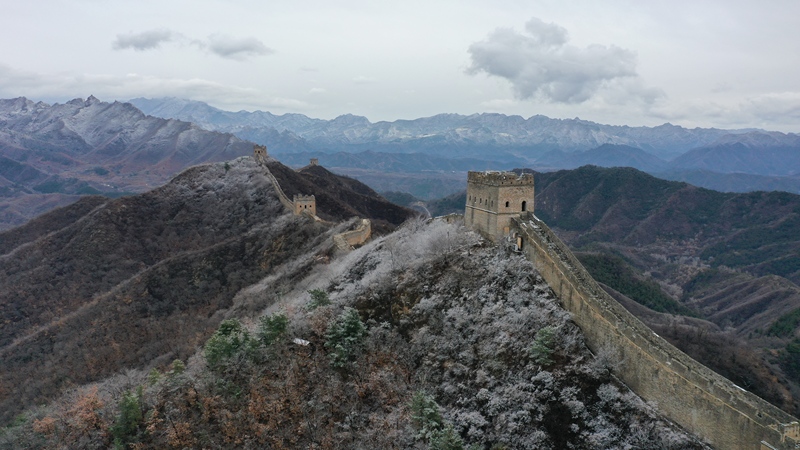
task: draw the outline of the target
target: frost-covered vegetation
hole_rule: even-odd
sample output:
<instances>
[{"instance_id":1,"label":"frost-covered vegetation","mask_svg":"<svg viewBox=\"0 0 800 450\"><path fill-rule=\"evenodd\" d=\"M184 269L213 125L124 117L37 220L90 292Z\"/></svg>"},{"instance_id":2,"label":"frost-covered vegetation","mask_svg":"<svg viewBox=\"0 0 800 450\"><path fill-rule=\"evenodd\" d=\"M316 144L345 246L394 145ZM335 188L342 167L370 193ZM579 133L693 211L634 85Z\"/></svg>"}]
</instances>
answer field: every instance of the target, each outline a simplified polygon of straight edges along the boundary
<instances>
[{"instance_id":1,"label":"frost-covered vegetation","mask_svg":"<svg viewBox=\"0 0 800 450\"><path fill-rule=\"evenodd\" d=\"M678 449L706 447L668 422L613 378L609 370L617 361L611 348L594 357L584 345L583 336L526 259L483 244L477 236L453 224L416 221L351 253L322 262L293 283L294 288L279 295L272 291L284 281L279 274L261 283L258 295L275 295L279 300L260 316L226 320L184 369L182 362L77 390L54 405L28 412L16 425L6 429L0 438L1 448L215 448L266 448L601 449ZM309 291L313 297L329 299L309 308Z\"/></svg>"}]
</instances>

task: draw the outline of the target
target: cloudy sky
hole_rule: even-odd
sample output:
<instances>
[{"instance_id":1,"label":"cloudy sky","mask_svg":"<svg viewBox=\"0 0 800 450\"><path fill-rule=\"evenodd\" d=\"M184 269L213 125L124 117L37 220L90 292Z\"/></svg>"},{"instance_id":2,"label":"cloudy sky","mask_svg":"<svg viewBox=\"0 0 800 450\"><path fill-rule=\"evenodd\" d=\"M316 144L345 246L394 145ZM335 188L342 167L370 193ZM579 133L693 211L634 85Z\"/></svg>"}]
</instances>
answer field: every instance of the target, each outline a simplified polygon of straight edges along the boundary
<instances>
[{"instance_id":1,"label":"cloudy sky","mask_svg":"<svg viewBox=\"0 0 800 450\"><path fill-rule=\"evenodd\" d=\"M277 113L296 112L328 119L347 113L363 115L373 121L417 118L442 113L469 114L483 112L587 119L603 123L653 126L668 122L688 127L759 128L800 133L800 0L743 1L719 0L655 2L645 1L440 0L383 2L368 1L130 0L0 0L0 98L23 96L52 103L92 94L104 101L170 96L200 100L226 110L265 110Z\"/></svg>"}]
</instances>

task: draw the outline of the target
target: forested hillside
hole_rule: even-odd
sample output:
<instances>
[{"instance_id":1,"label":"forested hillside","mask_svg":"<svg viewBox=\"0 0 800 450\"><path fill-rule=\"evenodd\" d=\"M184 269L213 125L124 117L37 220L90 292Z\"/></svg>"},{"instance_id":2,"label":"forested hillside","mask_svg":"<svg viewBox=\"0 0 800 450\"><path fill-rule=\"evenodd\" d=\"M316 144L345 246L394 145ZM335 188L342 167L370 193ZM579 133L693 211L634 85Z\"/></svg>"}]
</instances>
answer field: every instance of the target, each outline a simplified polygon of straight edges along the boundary
<instances>
[{"instance_id":1,"label":"forested hillside","mask_svg":"<svg viewBox=\"0 0 800 450\"><path fill-rule=\"evenodd\" d=\"M654 406L645 404L612 377L609 371L618 361L612 348L593 356L586 348L580 332L527 261L493 246L482 246L478 237L454 224L414 222L351 253L317 261L299 275L292 262L276 266L271 275L239 293L234 303L269 305L265 312L239 310L221 325L199 353L187 361L163 362L70 392L56 403L27 412L0 437L1 447L27 446L55 449L65 442L90 448L125 445L153 448L437 448L658 448L673 449L706 448L661 418Z\"/></svg>"}]
</instances>

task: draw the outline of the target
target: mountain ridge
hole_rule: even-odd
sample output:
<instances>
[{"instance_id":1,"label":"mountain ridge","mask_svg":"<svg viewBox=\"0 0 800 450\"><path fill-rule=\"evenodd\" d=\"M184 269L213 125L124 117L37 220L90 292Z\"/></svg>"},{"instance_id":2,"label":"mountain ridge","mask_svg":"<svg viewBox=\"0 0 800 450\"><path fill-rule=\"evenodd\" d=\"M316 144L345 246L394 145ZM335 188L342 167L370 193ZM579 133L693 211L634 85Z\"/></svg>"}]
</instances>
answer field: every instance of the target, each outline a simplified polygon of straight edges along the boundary
<instances>
[{"instance_id":1,"label":"mountain ridge","mask_svg":"<svg viewBox=\"0 0 800 450\"><path fill-rule=\"evenodd\" d=\"M338 162L330 166L355 174L366 165L385 165L386 155L410 162L394 166L405 169L421 162L416 155L425 155L429 166L422 170L451 170L468 162L476 162L469 170L481 169L481 161L491 162L498 168L527 166L540 170L568 169L590 164L606 167L629 166L654 174L693 171L692 179L700 185L716 190L731 184L717 175L702 176L703 171L772 177L739 187L735 191L777 185L793 192L800 192L791 176L800 173L800 135L752 129L727 130L711 128L689 129L667 123L656 127L611 126L578 119L552 119L538 114L527 118L490 113L468 115L442 114L410 120L384 121L373 123L362 117L344 115L328 121L295 114L275 115L265 112L227 112L200 102L169 98L164 99L132 99L147 113L193 121L209 129L234 133L238 136L270 147L272 152L294 160L301 154L328 155ZM387 191L401 190L401 182L391 185L384 183L377 189ZM359 160L341 157L347 153L362 155ZM383 172L393 172L393 166L386 166Z\"/></svg>"},{"instance_id":2,"label":"mountain ridge","mask_svg":"<svg viewBox=\"0 0 800 450\"><path fill-rule=\"evenodd\" d=\"M33 215L26 203L26 196L42 196L74 202L76 194L101 194L118 195L130 192L139 192L160 185L180 170L194 164L231 159L252 153L252 145L232 135L206 131L190 123L147 116L129 103L105 103L90 95L86 100L78 99L62 104L49 105L42 102L33 102L23 97L0 101L0 211L4 211L7 218L0 228L21 224ZM55 201L60 206L65 202Z\"/></svg>"},{"instance_id":3,"label":"mountain ridge","mask_svg":"<svg viewBox=\"0 0 800 450\"><path fill-rule=\"evenodd\" d=\"M280 132L289 131L310 145L329 150L339 150L342 143L354 146L372 145L374 150L390 150L402 142L409 144L409 148L432 148L434 144L443 147L470 149L475 146L511 149L511 155L523 149L539 153L558 148L567 151L588 150L604 144L615 144L635 146L665 159L691 149L710 144L727 134L740 134L751 130L688 129L666 123L657 127L637 127L606 125L578 119L552 119L538 114L528 118L492 113L485 113L469 115L443 114L418 119L371 123L365 118L345 120L344 116L328 121L295 115L277 116L260 111L231 113L210 106L204 103L171 98L159 99L136 98L129 101L141 107L144 113L192 121L215 130L237 133L234 117L243 121L244 126L272 128ZM325 133L342 137L330 142L324 139ZM286 151L276 142L275 152ZM225 120L213 121L214 117L225 117ZM440 150L442 157L447 153ZM181 107L172 106L173 102Z\"/></svg>"},{"instance_id":4,"label":"mountain ridge","mask_svg":"<svg viewBox=\"0 0 800 450\"><path fill-rule=\"evenodd\" d=\"M116 199L92 196L0 234L0 316L4 322L0 332L0 419L10 419L22 398L25 403L49 398L71 382L83 385L121 370L192 355L232 307L253 309L267 301L265 297L244 306L232 300L239 291L266 276L274 268L289 262L288 273L323 261L334 251L333 236L353 226L352 215L372 219L374 235L384 234L415 214L411 211L389 203L358 181L337 176L318 166L310 173L296 172L273 160L267 161L284 191L318 195L317 213L335 222L317 222L306 216L296 216L282 206L266 169L250 157L190 167L159 188L144 193Z\"/></svg>"}]
</instances>

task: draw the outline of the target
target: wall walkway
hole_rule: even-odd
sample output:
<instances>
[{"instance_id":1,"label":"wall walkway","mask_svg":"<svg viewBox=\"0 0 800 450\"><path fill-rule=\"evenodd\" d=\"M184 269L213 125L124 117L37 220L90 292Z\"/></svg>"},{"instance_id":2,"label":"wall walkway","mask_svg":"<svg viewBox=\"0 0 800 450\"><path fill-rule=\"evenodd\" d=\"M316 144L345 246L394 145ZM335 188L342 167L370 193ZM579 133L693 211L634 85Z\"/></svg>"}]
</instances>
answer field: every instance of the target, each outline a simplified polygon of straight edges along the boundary
<instances>
[{"instance_id":1,"label":"wall walkway","mask_svg":"<svg viewBox=\"0 0 800 450\"><path fill-rule=\"evenodd\" d=\"M271 172L265 163L258 163L264 170L266 176L272 183L278 195L280 201L283 205L285 207L294 213L295 207L294 202L288 198L280 186L278 181Z\"/></svg>"},{"instance_id":2,"label":"wall walkway","mask_svg":"<svg viewBox=\"0 0 800 450\"><path fill-rule=\"evenodd\" d=\"M367 241L371 236L371 223L369 219L362 219L360 224L356 229L333 236L333 240L337 248L346 251L352 250L355 246L360 245ZM271 172L266 164L266 158L262 156L255 158L259 165L264 169L264 173L271 182L277 193L280 201L284 206L295 214L299 214L297 209L295 201L289 199L284 192L275 176ZM318 222L331 224L319 218L313 211L300 211L300 213L308 215ZM309 196L296 196L301 201Z\"/></svg>"}]
</instances>

